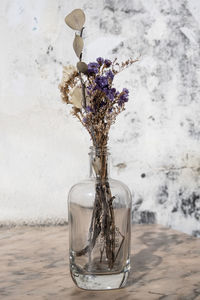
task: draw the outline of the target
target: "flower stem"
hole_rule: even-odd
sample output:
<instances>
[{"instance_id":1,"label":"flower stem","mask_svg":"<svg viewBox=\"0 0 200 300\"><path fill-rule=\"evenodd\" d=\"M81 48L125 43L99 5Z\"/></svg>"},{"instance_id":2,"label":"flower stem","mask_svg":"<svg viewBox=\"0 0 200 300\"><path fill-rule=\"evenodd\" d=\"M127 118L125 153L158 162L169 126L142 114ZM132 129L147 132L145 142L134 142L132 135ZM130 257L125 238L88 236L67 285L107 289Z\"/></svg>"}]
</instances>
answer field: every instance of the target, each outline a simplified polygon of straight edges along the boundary
<instances>
[{"instance_id":1,"label":"flower stem","mask_svg":"<svg viewBox=\"0 0 200 300\"><path fill-rule=\"evenodd\" d=\"M92 215L91 221L89 229L89 234L88 245L79 251L75 252L77 256L81 256L88 253L90 262L92 252L94 248L100 233L102 233L102 237L104 240L104 244L103 249L100 253L100 262L104 261L103 260L103 253L105 248L106 259L107 258L108 267L112 270L115 260L115 218L113 204L114 196L112 196L109 181L107 176L108 172L107 167L107 158L102 149L102 152L96 152L96 157L100 158L101 162L101 169L100 176L96 176L95 191L95 197Z\"/></svg>"},{"instance_id":2,"label":"flower stem","mask_svg":"<svg viewBox=\"0 0 200 300\"><path fill-rule=\"evenodd\" d=\"M86 88L84 83L83 80L80 70L79 72L79 76L81 84L82 89L83 103L83 108L86 108L86 97L85 88ZM84 28L83 26L80 32L80 37L82 37ZM80 63L82 59L82 51L79 58Z\"/></svg>"}]
</instances>

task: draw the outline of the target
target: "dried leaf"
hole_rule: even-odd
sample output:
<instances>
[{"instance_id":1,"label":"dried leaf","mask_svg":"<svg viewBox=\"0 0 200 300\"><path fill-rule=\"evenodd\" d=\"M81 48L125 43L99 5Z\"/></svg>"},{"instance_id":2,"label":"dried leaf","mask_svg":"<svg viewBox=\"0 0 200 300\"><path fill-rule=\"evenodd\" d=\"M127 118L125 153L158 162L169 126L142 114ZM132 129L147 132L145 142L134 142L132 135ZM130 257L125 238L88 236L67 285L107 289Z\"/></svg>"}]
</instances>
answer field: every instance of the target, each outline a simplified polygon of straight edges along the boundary
<instances>
[{"instance_id":1,"label":"dried leaf","mask_svg":"<svg viewBox=\"0 0 200 300\"><path fill-rule=\"evenodd\" d=\"M65 21L67 25L71 28L75 30L81 30L85 22L85 16L84 12L80 9L76 9L74 10L69 14L65 17Z\"/></svg>"},{"instance_id":2,"label":"dried leaf","mask_svg":"<svg viewBox=\"0 0 200 300\"><path fill-rule=\"evenodd\" d=\"M71 99L70 102L77 108L82 108L82 89L78 87L77 87L72 91L71 95Z\"/></svg>"},{"instance_id":3,"label":"dried leaf","mask_svg":"<svg viewBox=\"0 0 200 300\"><path fill-rule=\"evenodd\" d=\"M87 64L83 62L78 62L77 64L77 68L80 72L85 73L87 72L88 68Z\"/></svg>"},{"instance_id":4,"label":"dried leaf","mask_svg":"<svg viewBox=\"0 0 200 300\"><path fill-rule=\"evenodd\" d=\"M79 59L80 57L80 55L82 51L83 47L84 43L83 45L83 41L82 37L78 36L80 35L75 35L74 41L73 43L73 47L76 54Z\"/></svg>"}]
</instances>

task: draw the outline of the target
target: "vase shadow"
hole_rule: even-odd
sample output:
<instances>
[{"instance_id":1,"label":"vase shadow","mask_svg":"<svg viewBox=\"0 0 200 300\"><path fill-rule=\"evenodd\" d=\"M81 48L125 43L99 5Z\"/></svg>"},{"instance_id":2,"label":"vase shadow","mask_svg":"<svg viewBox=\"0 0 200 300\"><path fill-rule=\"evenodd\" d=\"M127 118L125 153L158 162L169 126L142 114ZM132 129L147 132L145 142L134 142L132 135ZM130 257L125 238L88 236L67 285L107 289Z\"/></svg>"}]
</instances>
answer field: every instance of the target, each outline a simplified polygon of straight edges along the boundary
<instances>
[{"instance_id":1,"label":"vase shadow","mask_svg":"<svg viewBox=\"0 0 200 300\"><path fill-rule=\"evenodd\" d=\"M137 282L141 280L144 276L149 276L147 275L151 272L152 268L154 268L162 263L162 258L159 256L154 254L155 249L152 247L148 247L147 249L143 249L134 255L131 255L130 260L131 269L130 272L127 282L126 287L129 286L133 285Z\"/></svg>"},{"instance_id":2,"label":"vase shadow","mask_svg":"<svg viewBox=\"0 0 200 300\"><path fill-rule=\"evenodd\" d=\"M139 259L137 254L135 255L131 255L130 260L130 265L131 267L129 275L127 282L126 287L131 286L135 283L137 282L144 277L145 274L146 276L146 272L142 272L142 275L141 273L145 268L146 270L146 262ZM140 275L136 275L139 273L140 273Z\"/></svg>"}]
</instances>

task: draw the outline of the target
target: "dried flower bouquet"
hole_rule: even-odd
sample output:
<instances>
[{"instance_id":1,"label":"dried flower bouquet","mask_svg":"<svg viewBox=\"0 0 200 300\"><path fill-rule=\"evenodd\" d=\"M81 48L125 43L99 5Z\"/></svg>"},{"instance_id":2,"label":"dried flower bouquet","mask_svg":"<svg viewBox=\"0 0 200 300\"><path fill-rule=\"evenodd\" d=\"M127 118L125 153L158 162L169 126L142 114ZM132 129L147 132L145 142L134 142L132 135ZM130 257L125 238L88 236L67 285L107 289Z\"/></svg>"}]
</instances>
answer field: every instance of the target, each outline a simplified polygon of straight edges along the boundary
<instances>
[{"instance_id":1,"label":"dried flower bouquet","mask_svg":"<svg viewBox=\"0 0 200 300\"><path fill-rule=\"evenodd\" d=\"M92 251L95 246L97 239L100 234L104 241L104 247L101 251L99 261L101 261L104 250L106 256L109 268L112 269L123 242L123 235L121 244L118 250L115 249L115 218L113 206L114 197L111 191L107 174L107 170L108 166L107 161L106 151L109 135L109 130L111 126L115 121L117 115L125 109L125 104L128 100L129 96L129 91L125 88L121 91L117 91L113 84L114 77L124 69L137 61L130 59L122 63L118 63L117 58L113 61L99 57L94 62L86 63L82 61L82 53L84 44L83 39L83 34L85 19L85 13L80 9L76 9L66 16L65 21L67 25L76 31L73 46L75 52L79 60L76 67L71 65L64 67L62 81L59 87L61 92L62 100L66 103L72 105L72 114L77 118L90 134L93 146L95 150L95 156L92 163L95 175L96 182L95 187L95 195L93 211L88 236L88 244L82 249L76 252L76 256L88 255L90 261Z\"/></svg>"}]
</instances>

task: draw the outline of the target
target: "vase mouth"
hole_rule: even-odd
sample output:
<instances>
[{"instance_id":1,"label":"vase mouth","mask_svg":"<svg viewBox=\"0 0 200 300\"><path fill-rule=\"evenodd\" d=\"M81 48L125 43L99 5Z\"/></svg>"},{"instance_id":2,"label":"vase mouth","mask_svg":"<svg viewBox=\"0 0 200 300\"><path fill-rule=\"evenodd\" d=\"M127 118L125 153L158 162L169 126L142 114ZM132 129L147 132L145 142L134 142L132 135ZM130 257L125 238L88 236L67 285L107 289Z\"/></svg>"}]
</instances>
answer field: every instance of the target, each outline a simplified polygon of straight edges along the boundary
<instances>
[{"instance_id":1,"label":"vase mouth","mask_svg":"<svg viewBox=\"0 0 200 300\"><path fill-rule=\"evenodd\" d=\"M110 154L109 149L107 146L98 147L94 146L90 146L89 148L90 150L89 154L93 153L96 154L94 153L99 154L103 154L108 155Z\"/></svg>"}]
</instances>

